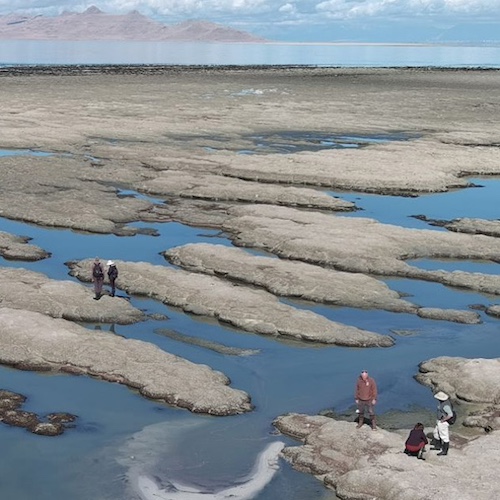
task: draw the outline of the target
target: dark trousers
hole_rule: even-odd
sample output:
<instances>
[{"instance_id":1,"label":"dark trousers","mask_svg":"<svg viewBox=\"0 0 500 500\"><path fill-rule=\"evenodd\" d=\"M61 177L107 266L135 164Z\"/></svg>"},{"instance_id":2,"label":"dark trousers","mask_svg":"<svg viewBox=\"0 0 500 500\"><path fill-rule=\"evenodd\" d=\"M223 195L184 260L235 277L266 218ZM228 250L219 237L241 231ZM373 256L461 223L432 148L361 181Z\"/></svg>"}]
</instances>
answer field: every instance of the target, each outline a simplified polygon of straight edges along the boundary
<instances>
[{"instance_id":1,"label":"dark trousers","mask_svg":"<svg viewBox=\"0 0 500 500\"><path fill-rule=\"evenodd\" d=\"M104 278L94 278L94 291L96 296L101 296L102 294L102 290L103 286Z\"/></svg>"},{"instance_id":2,"label":"dark trousers","mask_svg":"<svg viewBox=\"0 0 500 500\"><path fill-rule=\"evenodd\" d=\"M358 406L359 414L360 417L364 417L367 411L370 417L371 418L375 416L374 407L371 400L359 400Z\"/></svg>"}]
</instances>

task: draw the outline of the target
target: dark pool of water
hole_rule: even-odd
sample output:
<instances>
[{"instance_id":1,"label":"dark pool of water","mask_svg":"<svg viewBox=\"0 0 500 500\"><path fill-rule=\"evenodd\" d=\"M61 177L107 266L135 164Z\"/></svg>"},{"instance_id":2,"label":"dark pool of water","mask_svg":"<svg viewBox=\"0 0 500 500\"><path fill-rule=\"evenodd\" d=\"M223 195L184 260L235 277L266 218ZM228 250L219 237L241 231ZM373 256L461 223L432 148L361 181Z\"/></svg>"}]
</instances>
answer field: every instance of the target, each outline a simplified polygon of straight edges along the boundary
<instances>
[{"instance_id":1,"label":"dark pool of water","mask_svg":"<svg viewBox=\"0 0 500 500\"><path fill-rule=\"evenodd\" d=\"M131 462L151 474L174 474L177 479L209 487L226 486L249 470L257 455L274 436L271 423L276 416L289 412L316 413L327 408L343 411L352 408L354 383L361 369L368 369L377 380L380 390L378 412L406 408L416 405L432 409L435 404L430 390L418 384L413 378L421 361L441 355L491 358L500 356L499 321L481 313L482 325L464 325L423 319L414 315L324 306L305 302L287 301L297 307L309 309L333 320L393 336L397 340L393 348L360 349L304 344L251 334L171 308L150 299L131 297L133 305L146 311L166 314L166 321L151 320L134 325L86 325L123 336L149 341L172 353L221 371L230 377L232 386L250 393L256 410L246 415L224 418L215 418L192 414L145 399L125 387L83 377L39 374L0 368L0 387L28 395L26 409L42 414L53 411L68 411L79 416L76 428L55 439L31 435L23 430L0 425L1 452L0 457L0 493L2 498L47 500L134 499L128 490ZM71 279L64 264L68 260L95 257L151 262L156 265L168 265L159 252L175 246L201 241L230 245L230 241L216 231L187 227L179 223L143 224L154 229L159 236L141 235L126 237L84 234L66 230L46 229L0 218L0 230L33 238L32 242L52 253L51 258L33 264L0 260L2 266L30 268L56 279ZM346 216L368 216L383 222L442 231L410 216L420 214L439 219L463 217L498 218L494 205L500 193L499 180L478 180L485 187L413 198L337 193L340 197L354 202L364 210ZM419 305L463 309L472 304L493 302L495 298L426 282L389 278L386 283ZM331 500L335 496L324 489L319 481L295 471L281 461L280 472L256 499ZM155 331L161 327L235 347L259 350L258 354L244 357L229 356L162 336ZM447 269L478 270L478 262L446 262ZM398 336L393 333L398 330L412 330L414 335ZM433 266L433 260L413 263L419 266ZM498 275L495 265L480 264Z\"/></svg>"},{"instance_id":2,"label":"dark pool of water","mask_svg":"<svg viewBox=\"0 0 500 500\"><path fill-rule=\"evenodd\" d=\"M391 142L392 141L404 141L416 138L415 135L403 133L360 135L342 135L325 132L284 131L257 135L251 134L242 136L241 139L251 145L247 148L234 150L239 154L287 154L307 151L314 152L329 149L360 148L370 144ZM204 149L212 151L217 151L216 146ZM227 143L223 144L224 149L228 149Z\"/></svg>"}]
</instances>

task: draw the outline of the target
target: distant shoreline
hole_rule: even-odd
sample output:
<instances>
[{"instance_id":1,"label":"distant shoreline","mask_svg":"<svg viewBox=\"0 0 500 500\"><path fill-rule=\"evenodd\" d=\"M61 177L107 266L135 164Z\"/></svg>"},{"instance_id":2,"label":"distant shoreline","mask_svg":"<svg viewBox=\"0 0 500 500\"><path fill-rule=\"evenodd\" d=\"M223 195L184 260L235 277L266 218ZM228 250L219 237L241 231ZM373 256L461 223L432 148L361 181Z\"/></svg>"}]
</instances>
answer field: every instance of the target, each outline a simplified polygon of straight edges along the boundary
<instances>
[{"instance_id":1,"label":"distant shoreline","mask_svg":"<svg viewBox=\"0 0 500 500\"><path fill-rule=\"evenodd\" d=\"M330 46L349 47L349 46L362 47L430 47L500 47L500 41L463 41L421 42L379 42L357 41L333 41L329 42L321 41L310 41L306 42L296 41L267 40L249 41L228 41L206 40L185 40L137 39L67 39L45 38L0 38L0 43L7 42L43 42L84 43L92 42L99 43L148 43L171 44L188 43L214 45L257 45L290 46Z\"/></svg>"},{"instance_id":2,"label":"distant shoreline","mask_svg":"<svg viewBox=\"0 0 500 500\"><path fill-rule=\"evenodd\" d=\"M304 73L311 72L318 73L322 72L341 71L347 73L367 72L371 73L388 71L407 72L499 72L500 68L485 67L477 66L472 67L424 66L330 66L300 65L190 65L138 64L66 64L62 65L44 64L21 64L17 65L0 65L0 77L13 76L52 75L116 75L125 74L146 75L196 73L252 72L297 72Z\"/></svg>"}]
</instances>

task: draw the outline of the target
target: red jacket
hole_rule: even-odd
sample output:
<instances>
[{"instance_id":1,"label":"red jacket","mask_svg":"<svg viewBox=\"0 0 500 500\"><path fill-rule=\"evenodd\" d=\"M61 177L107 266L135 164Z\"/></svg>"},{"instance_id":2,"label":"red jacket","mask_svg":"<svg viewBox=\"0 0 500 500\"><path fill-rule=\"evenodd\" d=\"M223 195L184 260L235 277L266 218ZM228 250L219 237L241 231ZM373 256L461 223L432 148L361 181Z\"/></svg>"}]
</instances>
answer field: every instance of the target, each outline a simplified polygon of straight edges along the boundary
<instances>
[{"instance_id":1,"label":"red jacket","mask_svg":"<svg viewBox=\"0 0 500 500\"><path fill-rule=\"evenodd\" d=\"M363 400L367 401L376 400L378 395L376 383L374 379L368 376L366 380L363 380L362 376L360 375L357 381L355 393L355 400Z\"/></svg>"}]
</instances>

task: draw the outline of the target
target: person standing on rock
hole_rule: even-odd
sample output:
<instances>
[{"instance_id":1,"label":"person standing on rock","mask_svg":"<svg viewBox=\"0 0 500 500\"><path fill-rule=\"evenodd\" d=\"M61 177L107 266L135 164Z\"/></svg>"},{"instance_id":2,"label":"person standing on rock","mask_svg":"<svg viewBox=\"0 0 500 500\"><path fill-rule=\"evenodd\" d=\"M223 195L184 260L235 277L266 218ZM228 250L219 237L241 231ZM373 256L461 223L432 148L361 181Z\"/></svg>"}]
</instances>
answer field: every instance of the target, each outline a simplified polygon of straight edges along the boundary
<instances>
[{"instance_id":1,"label":"person standing on rock","mask_svg":"<svg viewBox=\"0 0 500 500\"><path fill-rule=\"evenodd\" d=\"M115 282L118 276L118 271L116 266L114 262L108 259L107 264L108 268L107 273L111 290L111 297L115 297Z\"/></svg>"},{"instance_id":2,"label":"person standing on rock","mask_svg":"<svg viewBox=\"0 0 500 500\"><path fill-rule=\"evenodd\" d=\"M367 370L363 370L357 380L355 392L355 401L357 405L359 414L357 428L361 428L363 426L365 418L365 413L368 412L371 423L372 430L377 430L374 408L377 401L377 386L375 380L369 376Z\"/></svg>"},{"instance_id":3,"label":"person standing on rock","mask_svg":"<svg viewBox=\"0 0 500 500\"><path fill-rule=\"evenodd\" d=\"M95 292L94 300L98 300L101 298L104 279L104 272L103 267L98 257L96 257L92 268L92 278L94 285L94 294Z\"/></svg>"},{"instance_id":4,"label":"person standing on rock","mask_svg":"<svg viewBox=\"0 0 500 500\"><path fill-rule=\"evenodd\" d=\"M434 430L433 435L435 441L432 450L442 450L436 455L445 456L448 454L449 446L449 420L454 417L452 405L448 395L442 391L438 391L434 396L439 402L437 409L437 422Z\"/></svg>"}]
</instances>

